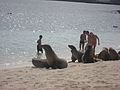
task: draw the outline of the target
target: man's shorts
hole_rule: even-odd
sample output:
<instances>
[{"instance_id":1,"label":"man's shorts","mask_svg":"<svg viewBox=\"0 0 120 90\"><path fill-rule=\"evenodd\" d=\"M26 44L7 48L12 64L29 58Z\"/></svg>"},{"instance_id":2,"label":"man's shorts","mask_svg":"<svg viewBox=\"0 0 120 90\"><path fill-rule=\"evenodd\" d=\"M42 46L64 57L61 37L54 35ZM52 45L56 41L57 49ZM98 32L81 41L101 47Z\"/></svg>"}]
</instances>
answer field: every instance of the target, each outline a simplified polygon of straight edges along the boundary
<instances>
[{"instance_id":1,"label":"man's shorts","mask_svg":"<svg viewBox=\"0 0 120 90\"><path fill-rule=\"evenodd\" d=\"M82 40L81 39L80 44L84 44L86 42Z\"/></svg>"}]
</instances>

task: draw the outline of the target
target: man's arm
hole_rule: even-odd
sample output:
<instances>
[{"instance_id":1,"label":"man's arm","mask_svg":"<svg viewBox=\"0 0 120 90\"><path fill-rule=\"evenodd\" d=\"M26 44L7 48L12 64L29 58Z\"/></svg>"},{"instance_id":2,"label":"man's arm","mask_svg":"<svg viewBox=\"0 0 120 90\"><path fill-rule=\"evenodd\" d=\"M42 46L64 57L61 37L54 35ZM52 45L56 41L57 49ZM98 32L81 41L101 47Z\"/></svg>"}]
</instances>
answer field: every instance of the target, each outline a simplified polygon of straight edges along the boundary
<instances>
[{"instance_id":1,"label":"man's arm","mask_svg":"<svg viewBox=\"0 0 120 90\"><path fill-rule=\"evenodd\" d=\"M96 37L98 41L98 45L100 45L100 41L97 35L96 36Z\"/></svg>"}]
</instances>

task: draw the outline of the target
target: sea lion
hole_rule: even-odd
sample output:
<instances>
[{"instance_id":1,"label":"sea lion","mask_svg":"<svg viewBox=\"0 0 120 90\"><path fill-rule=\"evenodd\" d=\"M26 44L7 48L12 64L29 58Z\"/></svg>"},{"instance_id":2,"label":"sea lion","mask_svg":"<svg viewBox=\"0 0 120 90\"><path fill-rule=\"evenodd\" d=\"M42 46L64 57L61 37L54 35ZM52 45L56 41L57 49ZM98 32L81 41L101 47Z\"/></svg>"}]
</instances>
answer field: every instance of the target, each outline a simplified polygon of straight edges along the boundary
<instances>
[{"instance_id":1,"label":"sea lion","mask_svg":"<svg viewBox=\"0 0 120 90\"><path fill-rule=\"evenodd\" d=\"M94 51L91 45L88 45L85 51L85 52L82 57L82 62L85 63L94 63L95 61L93 57L94 57Z\"/></svg>"},{"instance_id":2,"label":"sea lion","mask_svg":"<svg viewBox=\"0 0 120 90\"><path fill-rule=\"evenodd\" d=\"M47 59L45 59L33 58L32 61L32 63L35 67L40 68L49 68L50 67L47 62Z\"/></svg>"},{"instance_id":3,"label":"sea lion","mask_svg":"<svg viewBox=\"0 0 120 90\"><path fill-rule=\"evenodd\" d=\"M53 50L50 45L48 45L44 44L46 45L41 45L41 46L45 51L45 53L48 65L54 69L56 69L59 68L57 69L67 68L68 64L66 60L62 59L61 59L57 56Z\"/></svg>"},{"instance_id":4,"label":"sea lion","mask_svg":"<svg viewBox=\"0 0 120 90\"><path fill-rule=\"evenodd\" d=\"M82 62L81 56L82 58L83 53L78 51L75 47L76 46L70 45L67 46L71 49L72 57L71 55L72 62L76 62L74 61L78 60L78 62Z\"/></svg>"},{"instance_id":5,"label":"sea lion","mask_svg":"<svg viewBox=\"0 0 120 90\"><path fill-rule=\"evenodd\" d=\"M120 51L118 51L119 56L120 55Z\"/></svg>"},{"instance_id":6,"label":"sea lion","mask_svg":"<svg viewBox=\"0 0 120 90\"><path fill-rule=\"evenodd\" d=\"M103 50L98 54L98 58L103 60L106 61L110 60L110 55L108 51L108 48L103 48Z\"/></svg>"},{"instance_id":7,"label":"sea lion","mask_svg":"<svg viewBox=\"0 0 120 90\"><path fill-rule=\"evenodd\" d=\"M118 51L119 58L120 60L120 51Z\"/></svg>"},{"instance_id":8,"label":"sea lion","mask_svg":"<svg viewBox=\"0 0 120 90\"><path fill-rule=\"evenodd\" d=\"M119 59L119 55L118 54L113 48L109 48L110 60L118 60Z\"/></svg>"}]
</instances>

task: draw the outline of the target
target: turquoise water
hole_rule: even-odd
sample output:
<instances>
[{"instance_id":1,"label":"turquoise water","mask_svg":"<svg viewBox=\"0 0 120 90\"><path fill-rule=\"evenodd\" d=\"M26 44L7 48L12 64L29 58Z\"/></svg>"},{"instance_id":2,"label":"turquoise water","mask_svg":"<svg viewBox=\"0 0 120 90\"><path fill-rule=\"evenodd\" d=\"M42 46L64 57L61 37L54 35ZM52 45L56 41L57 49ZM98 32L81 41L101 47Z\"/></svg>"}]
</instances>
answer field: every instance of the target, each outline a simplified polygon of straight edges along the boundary
<instances>
[{"instance_id":1,"label":"turquoise water","mask_svg":"<svg viewBox=\"0 0 120 90\"><path fill-rule=\"evenodd\" d=\"M43 44L50 44L58 56L64 58L68 60L70 60L71 55L70 50L67 46L69 44L73 44L78 50L79 42L79 37L83 30L87 30L94 33L99 36L101 44L101 45L96 47L96 53L99 53L102 49L104 47L112 47L118 51L120 50L120 14L117 13L116 10L120 10L120 6L114 5L106 5L81 3L67 2L58 1L30 0L0 0L0 53L0 66L8 66L21 65L31 63L31 59L36 56L36 48L38 36L41 34L43 35ZM118 28L113 28L113 26L118 26ZM43 58L45 58L44 54L43 53ZM11 13L13 14L8 14Z\"/></svg>"}]
</instances>

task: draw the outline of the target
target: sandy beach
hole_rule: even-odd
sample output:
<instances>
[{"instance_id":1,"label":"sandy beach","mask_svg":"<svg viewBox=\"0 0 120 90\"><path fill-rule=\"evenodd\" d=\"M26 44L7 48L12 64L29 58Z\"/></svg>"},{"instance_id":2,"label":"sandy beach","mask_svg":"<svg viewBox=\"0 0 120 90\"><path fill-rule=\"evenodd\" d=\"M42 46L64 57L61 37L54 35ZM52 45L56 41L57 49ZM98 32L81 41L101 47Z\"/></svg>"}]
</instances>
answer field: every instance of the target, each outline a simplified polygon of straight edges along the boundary
<instances>
[{"instance_id":1,"label":"sandy beach","mask_svg":"<svg viewBox=\"0 0 120 90\"><path fill-rule=\"evenodd\" d=\"M74 45L78 50L79 44L79 39L80 35L84 30L92 32L97 35L100 39L100 46L96 46L96 53L99 53L103 47L107 47L107 48L111 47L120 52L120 38L119 40L120 34L120 5L92 4L93 3L67 2L72 0L14 0L0 0L0 43L1 41L0 48L0 90L120 90L120 60L112 61L101 61L94 63L87 64L79 63L69 63L67 68L63 69L55 69L35 68L32 64L32 58L37 57L36 48L39 35L43 35L42 44L49 44L53 48L55 52L59 57L63 58L68 61L71 59L71 54L70 49L67 45ZM75 0L73 1L79 1Z\"/></svg>"},{"instance_id":2,"label":"sandy beach","mask_svg":"<svg viewBox=\"0 0 120 90\"><path fill-rule=\"evenodd\" d=\"M40 68L36 68L33 66L21 67L17 68L3 69L0 70L0 90L57 90L55 89L60 90L119 90L120 88L120 61L100 61L96 63L87 64L79 63L69 63L69 64L68 68L64 69L50 69Z\"/></svg>"}]
</instances>

